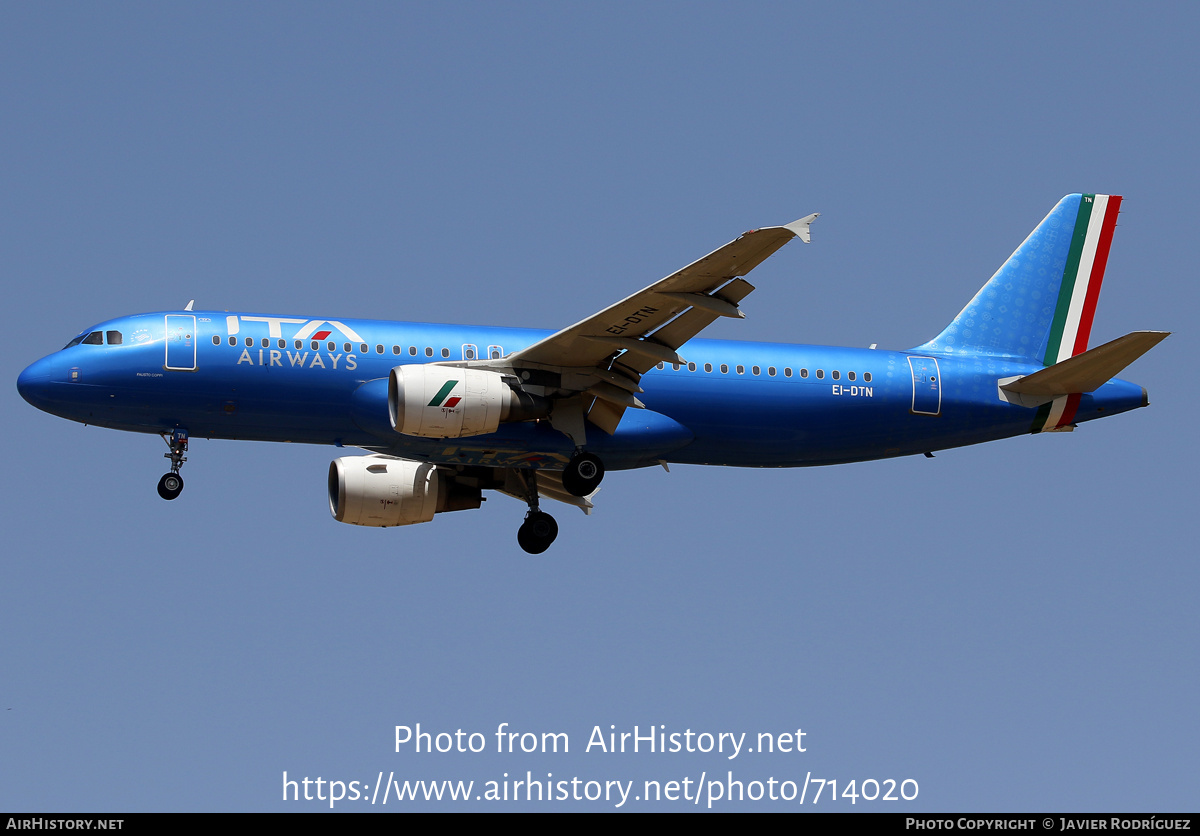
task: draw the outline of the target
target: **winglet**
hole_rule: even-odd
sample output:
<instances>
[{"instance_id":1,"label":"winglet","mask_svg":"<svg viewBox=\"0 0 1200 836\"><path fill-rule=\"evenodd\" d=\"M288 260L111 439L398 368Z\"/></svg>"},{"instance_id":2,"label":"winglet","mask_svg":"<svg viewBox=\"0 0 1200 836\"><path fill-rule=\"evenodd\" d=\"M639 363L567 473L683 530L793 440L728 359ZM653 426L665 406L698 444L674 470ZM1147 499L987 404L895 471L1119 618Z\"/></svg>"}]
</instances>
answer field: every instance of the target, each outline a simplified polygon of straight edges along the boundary
<instances>
[{"instance_id":1,"label":"winglet","mask_svg":"<svg viewBox=\"0 0 1200 836\"><path fill-rule=\"evenodd\" d=\"M810 243L810 226L813 221L819 217L820 213L813 213L784 226L784 228L789 230L798 237L805 243Z\"/></svg>"}]
</instances>

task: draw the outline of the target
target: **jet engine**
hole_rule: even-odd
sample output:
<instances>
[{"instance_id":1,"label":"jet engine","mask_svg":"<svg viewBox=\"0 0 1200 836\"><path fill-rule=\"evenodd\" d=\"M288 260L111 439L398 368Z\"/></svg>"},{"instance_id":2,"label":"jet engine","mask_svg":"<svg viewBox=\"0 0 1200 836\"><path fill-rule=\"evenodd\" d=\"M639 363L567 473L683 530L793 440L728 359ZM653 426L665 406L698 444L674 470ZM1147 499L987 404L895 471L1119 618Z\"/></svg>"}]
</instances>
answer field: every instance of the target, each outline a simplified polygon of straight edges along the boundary
<instances>
[{"instance_id":1,"label":"jet engine","mask_svg":"<svg viewBox=\"0 0 1200 836\"><path fill-rule=\"evenodd\" d=\"M431 365L411 364L394 367L389 375L388 402L392 429L402 434L431 438L454 438L486 434L496 431L500 423L529 420L548 416L550 408L549 400L510 387L502 374L487 370Z\"/></svg>"},{"instance_id":2,"label":"jet engine","mask_svg":"<svg viewBox=\"0 0 1200 836\"><path fill-rule=\"evenodd\" d=\"M430 521L437 512L478 508L483 501L480 489L459 484L452 475L440 471L436 465L377 455L339 458L331 462L328 478L330 510L336 521L351 524L382 527L406 525Z\"/></svg>"}]
</instances>

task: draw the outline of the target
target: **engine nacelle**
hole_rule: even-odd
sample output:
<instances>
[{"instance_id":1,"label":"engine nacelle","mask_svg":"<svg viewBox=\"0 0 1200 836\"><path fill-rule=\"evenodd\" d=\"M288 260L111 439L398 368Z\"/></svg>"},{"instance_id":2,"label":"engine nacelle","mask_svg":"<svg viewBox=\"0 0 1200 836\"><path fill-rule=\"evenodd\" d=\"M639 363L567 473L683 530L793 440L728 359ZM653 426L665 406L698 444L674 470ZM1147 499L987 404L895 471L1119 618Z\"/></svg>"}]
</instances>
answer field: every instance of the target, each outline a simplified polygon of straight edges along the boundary
<instances>
[{"instance_id":1,"label":"engine nacelle","mask_svg":"<svg viewBox=\"0 0 1200 836\"><path fill-rule=\"evenodd\" d=\"M393 429L402 434L431 438L454 438L494 433L501 422L530 420L548 415L550 404L546 399L511 389L500 373L487 370L416 364L393 367L389 375L388 400L390 421Z\"/></svg>"},{"instance_id":2,"label":"engine nacelle","mask_svg":"<svg viewBox=\"0 0 1200 836\"><path fill-rule=\"evenodd\" d=\"M436 465L374 455L338 458L331 462L328 479L330 510L336 521L352 524L382 527L406 525L430 521L437 512L478 508L482 501L481 491L457 484L453 478L441 472Z\"/></svg>"}]
</instances>

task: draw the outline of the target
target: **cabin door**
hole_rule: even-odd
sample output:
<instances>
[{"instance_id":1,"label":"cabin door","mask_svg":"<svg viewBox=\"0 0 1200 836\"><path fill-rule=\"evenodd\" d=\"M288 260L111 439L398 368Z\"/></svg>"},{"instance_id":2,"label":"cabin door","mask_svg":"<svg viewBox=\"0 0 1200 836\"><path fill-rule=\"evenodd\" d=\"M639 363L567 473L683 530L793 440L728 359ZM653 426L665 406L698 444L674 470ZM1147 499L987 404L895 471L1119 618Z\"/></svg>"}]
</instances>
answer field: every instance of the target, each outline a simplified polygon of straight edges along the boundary
<instances>
[{"instance_id":1,"label":"cabin door","mask_svg":"<svg viewBox=\"0 0 1200 836\"><path fill-rule=\"evenodd\" d=\"M165 368L169 370L196 371L196 316L189 315L165 315Z\"/></svg>"}]
</instances>

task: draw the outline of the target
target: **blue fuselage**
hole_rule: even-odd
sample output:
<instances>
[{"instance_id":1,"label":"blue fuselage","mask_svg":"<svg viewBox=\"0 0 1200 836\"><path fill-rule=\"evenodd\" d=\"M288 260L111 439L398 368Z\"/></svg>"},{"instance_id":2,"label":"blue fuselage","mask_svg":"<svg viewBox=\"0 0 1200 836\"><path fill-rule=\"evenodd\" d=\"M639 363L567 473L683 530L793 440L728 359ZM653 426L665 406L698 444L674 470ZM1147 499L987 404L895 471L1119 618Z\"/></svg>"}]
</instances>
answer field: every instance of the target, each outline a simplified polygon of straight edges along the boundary
<instances>
[{"instance_id":1,"label":"blue fuselage","mask_svg":"<svg viewBox=\"0 0 1200 836\"><path fill-rule=\"evenodd\" d=\"M32 364L19 378L20 393L38 408L75 421L129 431L162 433L184 428L191 436L356 446L439 463L562 467L574 445L544 420L502 424L497 433L456 439L428 439L400 435L388 423L387 375L397 365L503 357L546 337L541 330L202 312L137 314L96 325L70 346ZM820 465L906 455L1031 433L1036 410L1004 401L996 381L1042 368L1011 358L696 339L679 349L688 365L653 368L642 379L644 409L627 409L614 436L589 426L586 446L614 470L667 462L760 467ZM1144 406L1144 389L1116 378L1080 399L1076 423Z\"/></svg>"}]
</instances>

